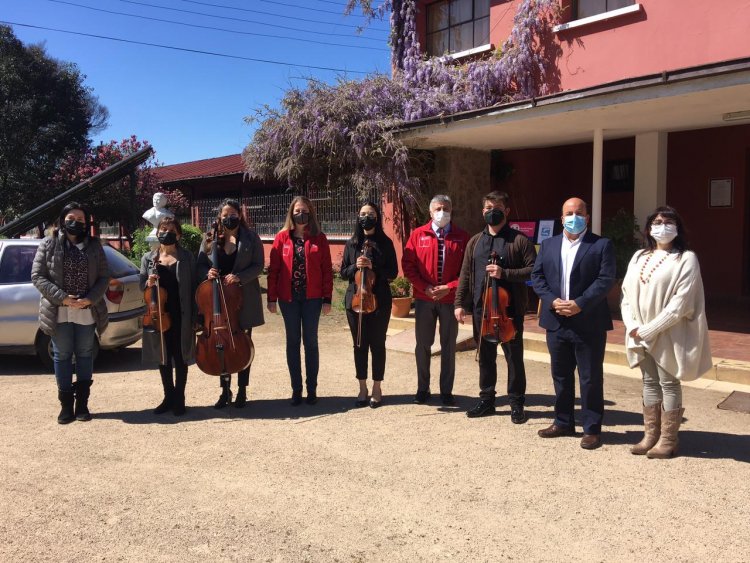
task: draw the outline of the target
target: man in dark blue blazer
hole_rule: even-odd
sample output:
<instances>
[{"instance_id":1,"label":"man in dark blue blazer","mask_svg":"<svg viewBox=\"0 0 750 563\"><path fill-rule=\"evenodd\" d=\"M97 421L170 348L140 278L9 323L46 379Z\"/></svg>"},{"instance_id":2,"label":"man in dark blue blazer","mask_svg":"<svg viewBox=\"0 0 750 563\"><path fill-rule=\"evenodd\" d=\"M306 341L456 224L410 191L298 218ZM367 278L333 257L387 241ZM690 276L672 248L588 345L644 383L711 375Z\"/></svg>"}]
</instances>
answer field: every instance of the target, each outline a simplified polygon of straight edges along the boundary
<instances>
[{"instance_id":1,"label":"man in dark blue blazer","mask_svg":"<svg viewBox=\"0 0 750 563\"><path fill-rule=\"evenodd\" d=\"M601 427L604 407L603 390L603 364L607 332L613 328L606 296L615 281L615 253L611 241L591 233L588 229L589 217L586 203L578 198L571 198L564 203L562 210L563 233L543 241L531 275L533 287L542 302L540 324L546 331L547 344L551 358L551 370L555 391L555 419L552 425L538 432L541 437L548 438L573 435L575 431L574 407L575 395L575 369L579 372L581 402L581 421L584 431L580 446L585 449L595 449L601 445Z\"/></svg>"}]
</instances>

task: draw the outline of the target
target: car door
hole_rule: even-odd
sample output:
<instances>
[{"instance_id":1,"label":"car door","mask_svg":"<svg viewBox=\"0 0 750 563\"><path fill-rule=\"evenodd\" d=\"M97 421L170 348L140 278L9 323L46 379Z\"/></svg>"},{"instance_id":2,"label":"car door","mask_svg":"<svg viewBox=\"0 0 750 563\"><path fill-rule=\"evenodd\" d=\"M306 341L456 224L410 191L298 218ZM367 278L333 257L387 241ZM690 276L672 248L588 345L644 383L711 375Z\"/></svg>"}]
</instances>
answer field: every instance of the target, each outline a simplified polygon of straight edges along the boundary
<instances>
[{"instance_id":1,"label":"car door","mask_svg":"<svg viewBox=\"0 0 750 563\"><path fill-rule=\"evenodd\" d=\"M0 244L0 347L33 347L39 324L38 318L40 294L31 282L31 269L37 249L38 243L30 244Z\"/></svg>"}]
</instances>

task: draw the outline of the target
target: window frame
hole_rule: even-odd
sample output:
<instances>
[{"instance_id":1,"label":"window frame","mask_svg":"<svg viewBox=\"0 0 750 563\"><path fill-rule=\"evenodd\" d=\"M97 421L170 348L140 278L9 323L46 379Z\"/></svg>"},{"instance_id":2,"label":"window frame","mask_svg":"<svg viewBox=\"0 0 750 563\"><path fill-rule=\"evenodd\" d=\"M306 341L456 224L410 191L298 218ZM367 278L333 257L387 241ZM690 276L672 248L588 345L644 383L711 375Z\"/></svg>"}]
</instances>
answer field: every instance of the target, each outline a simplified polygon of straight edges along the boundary
<instances>
[{"instance_id":1,"label":"window frame","mask_svg":"<svg viewBox=\"0 0 750 563\"><path fill-rule=\"evenodd\" d=\"M616 8L610 8L609 3L617 0L603 0L605 7L603 11L592 14L585 16L580 16L580 0L572 0L572 13L573 17L572 20L576 20L599 16L616 10L629 7L637 3L637 0L630 0L630 4L624 6L620 6Z\"/></svg>"},{"instance_id":2,"label":"window frame","mask_svg":"<svg viewBox=\"0 0 750 563\"><path fill-rule=\"evenodd\" d=\"M491 11L491 2L488 2L488 10L487 15L476 18L475 0L471 0L471 18L451 25L451 5L458 0L440 0L426 5L425 46L425 51L428 56L433 57L440 57L446 55L450 56L456 53L461 53L490 44L490 39L488 35L485 42L477 43L477 39L475 35L476 22L482 20L487 19L488 31ZM467 48L461 48L451 52L451 31L469 23L472 24L472 37L471 46ZM448 8L445 27L434 29L430 29L430 11L436 9L441 2L446 2ZM442 53L430 53L430 38L436 34L447 32L447 50Z\"/></svg>"}]
</instances>

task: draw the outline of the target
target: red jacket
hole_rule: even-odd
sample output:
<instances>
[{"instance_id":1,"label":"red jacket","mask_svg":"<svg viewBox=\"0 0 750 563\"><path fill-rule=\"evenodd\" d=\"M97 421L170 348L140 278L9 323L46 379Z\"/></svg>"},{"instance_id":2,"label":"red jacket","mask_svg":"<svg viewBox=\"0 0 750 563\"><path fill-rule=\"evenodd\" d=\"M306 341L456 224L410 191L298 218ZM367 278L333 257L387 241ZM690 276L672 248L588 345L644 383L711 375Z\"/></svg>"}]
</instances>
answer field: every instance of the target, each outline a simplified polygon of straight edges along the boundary
<instances>
[{"instance_id":1,"label":"red jacket","mask_svg":"<svg viewBox=\"0 0 750 563\"><path fill-rule=\"evenodd\" d=\"M307 299L323 298L325 302L330 303L333 289L333 274L329 243L325 235L321 233L315 236L309 236L306 231L304 238L305 242L306 278L306 295ZM293 248L294 244L289 230L285 230L278 233L271 248L268 275L268 291L267 298L269 302L283 301L292 302L292 288Z\"/></svg>"},{"instance_id":2,"label":"red jacket","mask_svg":"<svg viewBox=\"0 0 750 563\"><path fill-rule=\"evenodd\" d=\"M438 285L438 245L437 236L432 227L431 219L427 224L415 229L411 234L404 250L402 261L402 267L404 274L410 281L414 289L414 297L421 300L432 301L425 293L426 287ZM468 233L451 222L450 230L445 237L445 254L443 268L443 284L451 288L450 292L440 300L440 303L453 303L465 249L470 237Z\"/></svg>"}]
</instances>

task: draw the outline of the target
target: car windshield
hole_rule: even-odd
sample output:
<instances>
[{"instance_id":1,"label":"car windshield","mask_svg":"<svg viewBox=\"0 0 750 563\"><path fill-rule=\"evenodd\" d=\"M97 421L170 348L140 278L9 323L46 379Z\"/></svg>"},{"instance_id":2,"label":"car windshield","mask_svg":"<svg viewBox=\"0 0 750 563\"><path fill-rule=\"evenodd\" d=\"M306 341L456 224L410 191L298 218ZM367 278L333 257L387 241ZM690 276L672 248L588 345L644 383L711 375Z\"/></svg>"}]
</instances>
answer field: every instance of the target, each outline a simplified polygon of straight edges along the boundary
<instances>
[{"instance_id":1,"label":"car windshield","mask_svg":"<svg viewBox=\"0 0 750 563\"><path fill-rule=\"evenodd\" d=\"M111 246L104 245L103 248L107 257L110 273L110 277L115 278L119 278L134 274L139 274L139 269L123 255Z\"/></svg>"}]
</instances>

